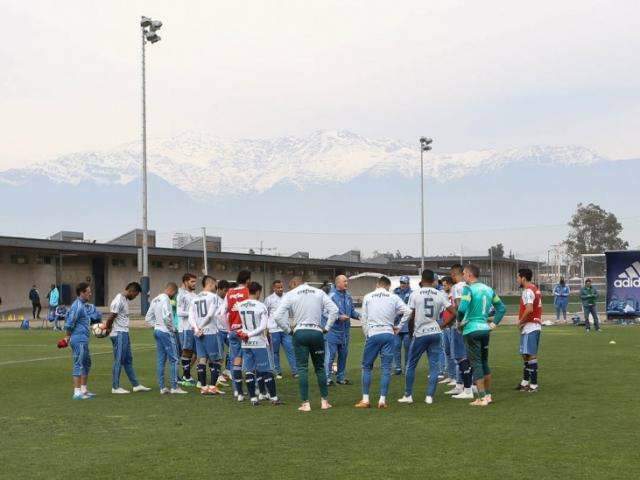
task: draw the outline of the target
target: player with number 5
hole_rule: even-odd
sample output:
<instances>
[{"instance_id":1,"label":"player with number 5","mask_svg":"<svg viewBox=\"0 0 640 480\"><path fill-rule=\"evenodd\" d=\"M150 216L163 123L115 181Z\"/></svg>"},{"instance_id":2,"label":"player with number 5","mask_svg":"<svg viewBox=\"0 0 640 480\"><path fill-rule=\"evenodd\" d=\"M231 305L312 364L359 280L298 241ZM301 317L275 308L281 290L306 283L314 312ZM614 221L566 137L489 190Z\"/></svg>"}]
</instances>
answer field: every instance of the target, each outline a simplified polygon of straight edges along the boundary
<instances>
[{"instance_id":1,"label":"player with number 5","mask_svg":"<svg viewBox=\"0 0 640 480\"><path fill-rule=\"evenodd\" d=\"M438 378L440 357L442 353L442 332L438 322L442 312L446 310L455 315L455 309L445 292L437 290L434 286L435 274L432 270L423 270L422 275L421 288L411 294L408 304L414 315L413 337L409 349L409 355L405 383L405 395L397 401L408 404L413 403L412 394L416 368L422 355L426 352L429 363L429 374L428 385L425 400L426 404L432 404L436 390Z\"/></svg>"}]
</instances>

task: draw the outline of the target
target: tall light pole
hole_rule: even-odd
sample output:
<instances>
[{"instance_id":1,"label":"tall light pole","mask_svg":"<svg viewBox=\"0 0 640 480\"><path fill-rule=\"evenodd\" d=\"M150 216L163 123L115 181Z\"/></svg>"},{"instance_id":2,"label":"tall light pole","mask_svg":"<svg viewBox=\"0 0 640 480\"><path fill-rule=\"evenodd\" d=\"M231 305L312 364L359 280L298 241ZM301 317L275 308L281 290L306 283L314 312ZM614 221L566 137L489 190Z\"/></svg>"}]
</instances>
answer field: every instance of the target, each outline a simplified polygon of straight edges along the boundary
<instances>
[{"instance_id":1,"label":"tall light pole","mask_svg":"<svg viewBox=\"0 0 640 480\"><path fill-rule=\"evenodd\" d=\"M141 313L145 315L149 307L150 282L148 268L148 221L147 198L147 156L146 133L146 82L145 47L147 42L154 43L158 42L162 38L156 33L161 27L163 22L142 16L140 22L142 46L142 138L142 225L143 229L142 248L142 272L141 285L142 289L141 302Z\"/></svg>"},{"instance_id":2,"label":"tall light pole","mask_svg":"<svg viewBox=\"0 0 640 480\"><path fill-rule=\"evenodd\" d=\"M421 154L421 171L420 180L421 192L420 190L421 198L421 262L420 275L424 271L425 265L425 256L424 252L425 240L425 228L424 205L424 165L423 158L424 152L428 152L432 149L431 144L433 141L432 139L425 137L421 137L419 141L420 141Z\"/></svg>"}]
</instances>

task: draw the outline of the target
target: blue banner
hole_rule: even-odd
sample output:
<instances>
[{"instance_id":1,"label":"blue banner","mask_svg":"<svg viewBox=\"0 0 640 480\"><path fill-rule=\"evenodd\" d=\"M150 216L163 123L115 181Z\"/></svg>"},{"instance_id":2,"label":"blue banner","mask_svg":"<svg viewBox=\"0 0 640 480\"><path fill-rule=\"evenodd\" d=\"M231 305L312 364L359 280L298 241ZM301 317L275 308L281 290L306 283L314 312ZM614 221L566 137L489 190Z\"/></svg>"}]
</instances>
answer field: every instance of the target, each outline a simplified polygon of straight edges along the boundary
<instances>
[{"instance_id":1,"label":"blue banner","mask_svg":"<svg viewBox=\"0 0 640 480\"><path fill-rule=\"evenodd\" d=\"M607 280L607 314L617 316L640 316L640 251L613 251L605 253L606 258Z\"/></svg>"}]
</instances>

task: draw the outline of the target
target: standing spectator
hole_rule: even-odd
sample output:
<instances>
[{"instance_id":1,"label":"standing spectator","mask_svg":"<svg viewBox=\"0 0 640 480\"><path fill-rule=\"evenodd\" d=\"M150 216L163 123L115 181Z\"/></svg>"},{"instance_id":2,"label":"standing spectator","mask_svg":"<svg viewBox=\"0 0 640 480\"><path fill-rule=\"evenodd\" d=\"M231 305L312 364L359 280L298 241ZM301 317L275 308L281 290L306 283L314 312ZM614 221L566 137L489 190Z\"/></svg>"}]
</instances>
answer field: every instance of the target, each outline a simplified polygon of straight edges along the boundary
<instances>
[{"instance_id":1,"label":"standing spectator","mask_svg":"<svg viewBox=\"0 0 640 480\"><path fill-rule=\"evenodd\" d=\"M41 305L40 297L39 293L35 284L34 284L29 292L29 299L32 305L32 312L33 320L40 319Z\"/></svg>"},{"instance_id":2,"label":"standing spectator","mask_svg":"<svg viewBox=\"0 0 640 480\"><path fill-rule=\"evenodd\" d=\"M59 292L55 284L51 284L51 288L46 297L49 305L48 310L48 317L47 317L49 321L55 321L56 315L56 309L59 304L59 299L60 297Z\"/></svg>"},{"instance_id":3,"label":"standing spectator","mask_svg":"<svg viewBox=\"0 0 640 480\"><path fill-rule=\"evenodd\" d=\"M586 279L585 286L581 289L580 294L581 300L582 302L585 320L585 328L588 333L590 329L589 313L592 315L596 331L600 331L600 326L597 312L596 303L598 292L596 288L592 286L591 279Z\"/></svg>"},{"instance_id":4,"label":"standing spectator","mask_svg":"<svg viewBox=\"0 0 640 480\"><path fill-rule=\"evenodd\" d=\"M570 291L569 287L566 284L564 278L560 278L559 283L555 286L553 294L554 294L554 304L556 312L556 320L560 319L561 312L565 321L566 321L567 317L567 309Z\"/></svg>"}]
</instances>

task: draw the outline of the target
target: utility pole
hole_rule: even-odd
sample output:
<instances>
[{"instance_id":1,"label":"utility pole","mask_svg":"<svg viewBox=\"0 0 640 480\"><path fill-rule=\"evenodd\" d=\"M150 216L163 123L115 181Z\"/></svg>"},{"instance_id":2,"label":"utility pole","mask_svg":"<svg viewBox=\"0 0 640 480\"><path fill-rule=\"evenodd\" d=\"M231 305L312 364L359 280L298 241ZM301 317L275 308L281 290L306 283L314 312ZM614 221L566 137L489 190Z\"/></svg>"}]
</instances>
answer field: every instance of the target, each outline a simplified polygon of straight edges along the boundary
<instances>
[{"instance_id":1,"label":"utility pole","mask_svg":"<svg viewBox=\"0 0 640 480\"><path fill-rule=\"evenodd\" d=\"M207 244L206 227L202 227L202 241L204 266L203 269L204 275L208 275L208 263L207 248Z\"/></svg>"}]
</instances>

